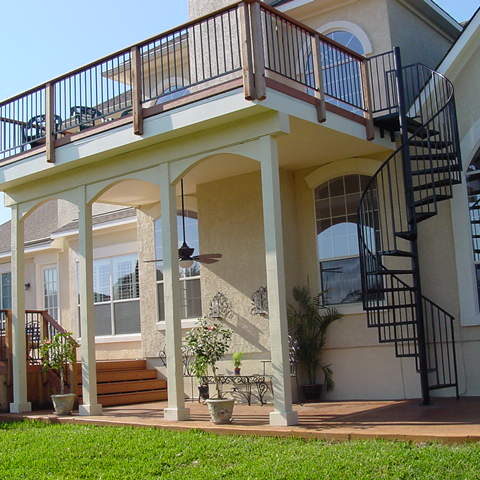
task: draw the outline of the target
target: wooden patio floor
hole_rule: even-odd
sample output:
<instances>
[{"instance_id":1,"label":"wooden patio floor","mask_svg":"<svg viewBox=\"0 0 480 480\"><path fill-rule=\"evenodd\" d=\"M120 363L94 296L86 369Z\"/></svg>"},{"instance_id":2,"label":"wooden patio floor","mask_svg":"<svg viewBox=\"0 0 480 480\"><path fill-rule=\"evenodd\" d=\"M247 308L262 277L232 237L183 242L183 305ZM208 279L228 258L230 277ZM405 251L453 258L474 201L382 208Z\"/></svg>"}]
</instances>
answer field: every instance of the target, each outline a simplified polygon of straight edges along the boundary
<instances>
[{"instance_id":1,"label":"wooden patio floor","mask_svg":"<svg viewBox=\"0 0 480 480\"><path fill-rule=\"evenodd\" d=\"M163 410L166 406L166 402L161 402L104 408L104 415L95 417L81 417L77 415L57 417L47 412L35 412L23 415L1 414L0 421L11 421L24 418L35 419L48 422L56 422L105 425L124 425L173 429L199 429L219 434L282 436L325 439L335 441L356 439L377 438L412 441L417 442L438 441L450 443L472 441L480 441L480 397L459 399L434 399L432 406L421 406L419 400L397 401L372 401L328 402L294 406L299 414L299 425L290 427L273 427L268 424L268 415L272 408L268 406L256 406L236 405L232 424L224 426L210 424L207 408L195 402L188 402L187 406L191 409L191 419L183 422L168 422L163 419Z\"/></svg>"}]
</instances>

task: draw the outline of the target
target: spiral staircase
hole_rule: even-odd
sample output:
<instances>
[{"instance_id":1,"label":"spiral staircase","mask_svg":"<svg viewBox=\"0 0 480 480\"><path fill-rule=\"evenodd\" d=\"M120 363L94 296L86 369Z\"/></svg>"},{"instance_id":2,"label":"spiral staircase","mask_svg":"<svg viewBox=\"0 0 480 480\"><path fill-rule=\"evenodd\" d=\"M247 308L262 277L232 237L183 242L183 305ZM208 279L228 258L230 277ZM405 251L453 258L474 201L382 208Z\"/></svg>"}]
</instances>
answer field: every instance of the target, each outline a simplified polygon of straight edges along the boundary
<instances>
[{"instance_id":1,"label":"spiral staircase","mask_svg":"<svg viewBox=\"0 0 480 480\"><path fill-rule=\"evenodd\" d=\"M454 185L461 182L461 163L453 86L445 77L421 64L402 66L399 48L369 59L369 75L373 93L374 121L383 134L388 131L394 140L399 140L399 147L379 168L364 191L359 208L358 230L364 307L367 313L368 326L377 329L379 342L393 344L396 357L414 359L416 369L420 376L423 402L429 404L431 390L453 388L458 398L458 380L456 360L453 316L422 294L417 241L419 224L438 214L439 203L451 198Z\"/></svg>"}]
</instances>

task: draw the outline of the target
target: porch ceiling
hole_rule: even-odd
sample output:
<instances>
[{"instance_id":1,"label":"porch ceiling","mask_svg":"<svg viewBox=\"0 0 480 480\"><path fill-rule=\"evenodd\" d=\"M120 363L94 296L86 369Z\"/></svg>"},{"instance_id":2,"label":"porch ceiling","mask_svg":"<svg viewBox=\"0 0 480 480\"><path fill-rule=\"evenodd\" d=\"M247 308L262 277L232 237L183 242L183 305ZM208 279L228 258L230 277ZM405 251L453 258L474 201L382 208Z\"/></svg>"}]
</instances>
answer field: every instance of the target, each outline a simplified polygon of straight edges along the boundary
<instances>
[{"instance_id":1,"label":"porch ceiling","mask_svg":"<svg viewBox=\"0 0 480 480\"><path fill-rule=\"evenodd\" d=\"M324 125L314 123L290 116L290 134L278 136L279 156L280 167L289 170L296 170L323 165L340 160L353 157L383 159L391 153L393 146L388 140L369 142L349 134L328 128ZM260 167L256 161L245 157L241 158L224 155L217 155L203 161L192 169L185 177L185 195L195 195L197 185L258 171ZM137 206L146 205L158 202L160 197L159 186L139 180L126 180L113 186L99 197L98 202L130 206Z\"/></svg>"}]
</instances>

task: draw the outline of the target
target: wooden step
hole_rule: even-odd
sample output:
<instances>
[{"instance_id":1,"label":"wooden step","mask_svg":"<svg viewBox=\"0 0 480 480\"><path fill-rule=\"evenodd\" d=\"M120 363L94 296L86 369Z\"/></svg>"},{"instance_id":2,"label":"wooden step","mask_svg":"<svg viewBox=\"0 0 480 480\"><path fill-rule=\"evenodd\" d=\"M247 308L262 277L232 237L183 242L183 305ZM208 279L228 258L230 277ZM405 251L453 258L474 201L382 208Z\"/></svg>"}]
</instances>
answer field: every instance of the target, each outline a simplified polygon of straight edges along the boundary
<instances>
[{"instance_id":1,"label":"wooden step","mask_svg":"<svg viewBox=\"0 0 480 480\"><path fill-rule=\"evenodd\" d=\"M98 395L103 394L126 393L154 390L165 390L167 387L167 383L165 380L157 379L153 379L149 380L145 380L121 382L99 383L97 386ZM77 385L76 393L81 396L82 390L81 385Z\"/></svg>"},{"instance_id":2,"label":"wooden step","mask_svg":"<svg viewBox=\"0 0 480 480\"><path fill-rule=\"evenodd\" d=\"M98 372L97 375L97 383L119 382L133 380L140 380L157 379L157 371L153 369L143 369L141 370L110 371ZM78 377L78 383L81 383L81 374Z\"/></svg>"},{"instance_id":3,"label":"wooden step","mask_svg":"<svg viewBox=\"0 0 480 480\"><path fill-rule=\"evenodd\" d=\"M112 371L116 371L139 370L146 369L146 360L139 359L137 360L127 360L105 361L96 361L96 371L99 372ZM77 363L76 365L79 373L81 370L81 364Z\"/></svg>"},{"instance_id":4,"label":"wooden step","mask_svg":"<svg viewBox=\"0 0 480 480\"><path fill-rule=\"evenodd\" d=\"M143 403L161 401L167 399L167 390L153 390L151 391L124 393L120 393L100 395L98 397L98 401L103 407L110 406Z\"/></svg>"}]
</instances>

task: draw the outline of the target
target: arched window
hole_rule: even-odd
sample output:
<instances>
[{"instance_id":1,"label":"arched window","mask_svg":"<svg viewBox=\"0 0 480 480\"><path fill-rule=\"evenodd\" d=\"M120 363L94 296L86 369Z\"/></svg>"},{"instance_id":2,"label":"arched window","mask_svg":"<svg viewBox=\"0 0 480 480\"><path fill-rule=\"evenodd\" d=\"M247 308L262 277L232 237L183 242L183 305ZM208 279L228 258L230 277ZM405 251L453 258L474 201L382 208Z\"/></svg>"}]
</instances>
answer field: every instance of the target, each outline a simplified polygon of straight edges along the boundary
<instances>
[{"instance_id":1,"label":"arched window","mask_svg":"<svg viewBox=\"0 0 480 480\"><path fill-rule=\"evenodd\" d=\"M478 295L480 299L480 152L479 150L469 166L467 173L467 182L468 200L470 221L471 225L472 239L473 256L476 274Z\"/></svg>"},{"instance_id":2,"label":"arched window","mask_svg":"<svg viewBox=\"0 0 480 480\"><path fill-rule=\"evenodd\" d=\"M362 296L357 228L358 217L357 212L361 195L371 177L360 175L348 175L333 179L315 188L316 235L317 251L324 305L331 305L353 303L358 303L362 301Z\"/></svg>"},{"instance_id":3,"label":"arched window","mask_svg":"<svg viewBox=\"0 0 480 480\"><path fill-rule=\"evenodd\" d=\"M350 61L346 62L344 56L338 56L338 49L330 48L322 48L323 55L322 64L324 71L324 84L325 92L329 95L328 100L329 102L359 113L359 111L354 107L362 105L362 99L363 95L361 77L360 66L356 63ZM346 31L336 30L325 35L333 40L360 54L364 54L364 49L362 44L358 38L353 34ZM345 102L339 99L340 95Z\"/></svg>"},{"instance_id":4,"label":"arched window","mask_svg":"<svg viewBox=\"0 0 480 480\"><path fill-rule=\"evenodd\" d=\"M180 268L180 280L182 288L182 319L195 319L202 316L200 276L200 263L194 262L192 266L188 268ZM185 225L187 244L194 249L193 255L199 255L199 239L198 222L197 213L190 211L186 211ZM165 321L164 302L163 279L163 262L156 262L157 287L159 316L159 321ZM163 259L162 236L162 230L161 219L155 220L155 241L156 259ZM181 238L182 224L182 219L181 215L177 215L177 229L179 233L179 248L184 240Z\"/></svg>"}]
</instances>

